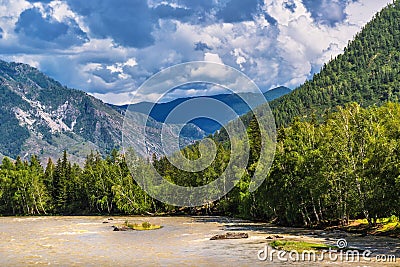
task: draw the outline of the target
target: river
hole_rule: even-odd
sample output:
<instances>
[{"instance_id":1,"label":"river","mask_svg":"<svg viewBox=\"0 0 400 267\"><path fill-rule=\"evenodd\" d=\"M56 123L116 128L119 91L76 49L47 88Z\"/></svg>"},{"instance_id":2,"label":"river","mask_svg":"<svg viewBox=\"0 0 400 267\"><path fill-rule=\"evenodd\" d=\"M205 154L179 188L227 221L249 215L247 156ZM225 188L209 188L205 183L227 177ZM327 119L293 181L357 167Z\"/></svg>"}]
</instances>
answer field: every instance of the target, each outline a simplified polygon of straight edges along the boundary
<instances>
[{"instance_id":1,"label":"river","mask_svg":"<svg viewBox=\"0 0 400 267\"><path fill-rule=\"evenodd\" d=\"M348 263L333 261L328 259L321 262L283 262L277 259L262 261L258 260L258 252L264 249L269 242L268 237L278 235L288 238L310 241L321 241L332 244L345 233L314 231L304 229L284 228L264 223L251 222L223 217L194 216L172 217L115 217L111 218L90 216L91 217L0 217L0 266L27 266L31 265L42 266L46 265L63 266L286 266L294 264L300 266L345 266L357 266L357 263ZM373 237L363 237L346 234L346 240L355 246L364 249L370 249L375 254L398 255L400 246L397 239ZM115 232L111 226L123 223L126 219L133 223L149 222L164 226L160 230ZM211 236L229 231L247 232L250 238L233 240L210 240ZM373 261L362 264L366 266L382 266ZM397 266L394 262L387 266Z\"/></svg>"}]
</instances>

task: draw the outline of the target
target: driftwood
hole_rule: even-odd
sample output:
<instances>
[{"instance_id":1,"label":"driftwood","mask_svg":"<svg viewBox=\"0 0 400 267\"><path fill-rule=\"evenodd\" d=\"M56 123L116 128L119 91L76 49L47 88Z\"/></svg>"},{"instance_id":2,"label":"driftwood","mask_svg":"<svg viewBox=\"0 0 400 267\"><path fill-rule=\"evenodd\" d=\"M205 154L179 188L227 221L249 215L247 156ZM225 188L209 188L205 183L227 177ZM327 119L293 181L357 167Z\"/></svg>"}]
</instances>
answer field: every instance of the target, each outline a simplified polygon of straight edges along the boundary
<instances>
[{"instance_id":1,"label":"driftwood","mask_svg":"<svg viewBox=\"0 0 400 267\"><path fill-rule=\"evenodd\" d=\"M210 240L214 240L231 239L239 239L248 238L248 234L246 233L238 233L228 232L228 233L217 235L214 236L210 238Z\"/></svg>"}]
</instances>

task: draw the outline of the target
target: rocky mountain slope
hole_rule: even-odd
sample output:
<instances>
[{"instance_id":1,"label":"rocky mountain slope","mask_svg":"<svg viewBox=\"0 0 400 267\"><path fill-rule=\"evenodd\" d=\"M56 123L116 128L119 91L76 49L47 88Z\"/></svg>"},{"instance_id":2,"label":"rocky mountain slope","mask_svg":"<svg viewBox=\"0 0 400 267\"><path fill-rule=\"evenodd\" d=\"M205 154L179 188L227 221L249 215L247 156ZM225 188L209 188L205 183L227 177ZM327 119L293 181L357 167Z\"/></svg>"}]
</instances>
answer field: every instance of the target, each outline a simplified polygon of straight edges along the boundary
<instances>
[{"instance_id":1,"label":"rocky mountain slope","mask_svg":"<svg viewBox=\"0 0 400 267\"><path fill-rule=\"evenodd\" d=\"M19 155L26 158L35 153L44 161L49 157L58 158L65 149L71 156L71 161L82 162L87 154L92 150L97 150L104 154L109 153L112 149L121 147L121 132L123 121L123 115L99 100L81 91L68 88L55 81L29 65L0 61L0 154L14 158ZM160 132L161 124L155 121L149 123L152 132ZM193 126L190 131L198 138L204 137L204 132ZM156 141L146 153L159 153L159 146ZM191 143L194 138L187 136L182 139L182 145ZM140 132L139 126L136 130Z\"/></svg>"}]
</instances>

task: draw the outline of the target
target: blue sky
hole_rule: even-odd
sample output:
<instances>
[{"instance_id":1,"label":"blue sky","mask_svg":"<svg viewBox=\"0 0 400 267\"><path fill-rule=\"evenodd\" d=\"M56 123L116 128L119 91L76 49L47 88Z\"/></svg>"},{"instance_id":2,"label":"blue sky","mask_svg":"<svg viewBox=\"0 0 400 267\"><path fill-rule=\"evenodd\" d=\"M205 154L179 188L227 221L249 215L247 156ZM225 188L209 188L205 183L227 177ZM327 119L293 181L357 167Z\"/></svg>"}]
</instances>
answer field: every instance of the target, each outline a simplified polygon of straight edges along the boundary
<instances>
[{"instance_id":1,"label":"blue sky","mask_svg":"<svg viewBox=\"0 0 400 267\"><path fill-rule=\"evenodd\" d=\"M146 79L160 70L183 62L202 60L224 63L242 71L264 90L282 85L294 88L310 78L330 58L342 52L347 43L372 17L375 13L392 1L388 0L234 0L175 0L171 1L153 0L67 0L63 1L11 0L0 0L0 58L9 61L23 62L34 66L67 86L83 90L107 102L123 104L131 101L130 96ZM180 90L173 97L181 97L199 94L217 94L215 87L208 90Z\"/></svg>"}]
</instances>

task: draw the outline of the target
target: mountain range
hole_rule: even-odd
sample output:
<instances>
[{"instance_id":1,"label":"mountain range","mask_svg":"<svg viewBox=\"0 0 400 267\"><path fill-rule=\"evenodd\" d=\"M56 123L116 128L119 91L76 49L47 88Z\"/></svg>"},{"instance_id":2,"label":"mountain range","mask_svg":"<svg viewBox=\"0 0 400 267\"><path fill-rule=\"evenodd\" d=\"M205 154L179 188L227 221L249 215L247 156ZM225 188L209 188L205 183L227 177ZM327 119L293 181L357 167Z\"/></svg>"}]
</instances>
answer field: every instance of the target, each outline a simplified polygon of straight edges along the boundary
<instances>
[{"instance_id":1,"label":"mountain range","mask_svg":"<svg viewBox=\"0 0 400 267\"><path fill-rule=\"evenodd\" d=\"M165 103L158 103L142 102L129 105L129 110L132 112L136 112L148 114L158 122L164 122L172 111L181 104L189 100L199 100L207 98L213 99L223 103L233 109L235 113L239 116L243 115L249 112L250 108L243 99L247 99L254 103L258 103L255 101L260 101L260 104L266 101L269 102L291 92L291 89L282 86L267 91L263 93L265 100L258 99L260 95L252 93L232 94L223 94L208 96L204 96L181 98ZM207 134L211 134L218 130L232 119L226 116L224 120L219 123L214 120L207 118L198 118L190 121L195 125L201 129ZM115 105L109 105L124 115L128 105L117 106ZM194 106L194 108L202 109L205 108L214 108L216 113L223 113L224 112L223 108ZM179 117L175 117L170 121L177 124L185 123L185 121ZM196 105L196 102L191 102L195 105Z\"/></svg>"},{"instance_id":2,"label":"mountain range","mask_svg":"<svg viewBox=\"0 0 400 267\"><path fill-rule=\"evenodd\" d=\"M91 151L99 151L104 155L109 153L112 149L121 147L121 130L123 126L124 115L121 111L125 108L106 104L82 91L68 88L44 74L37 69L25 64L0 61L0 157L7 156L13 158L20 157L27 158L34 153L44 162L49 158L57 159L65 149L70 155L71 161L81 163ZM180 126L176 124L168 124L163 126L158 116L165 116L165 111L179 103L189 99L179 99L170 103L163 104L156 109L164 111L151 113L156 119L150 117L146 127L146 131L160 134L162 127L167 127L169 132L175 133ZM185 146L206 136L209 132L204 131L194 124L189 124L181 131L180 145ZM161 153L161 145L153 133L150 137L150 149L138 152L145 156ZM213 96L237 108L241 114L248 112L237 101L237 97L228 95ZM144 127L139 124L130 128L140 133ZM138 104L138 107L149 105L148 103ZM280 94L275 89L271 94ZM284 93L289 91L281 89Z\"/></svg>"},{"instance_id":3,"label":"mountain range","mask_svg":"<svg viewBox=\"0 0 400 267\"><path fill-rule=\"evenodd\" d=\"M65 87L58 82L50 78L35 68L25 64L0 61L0 156L7 156L13 158L19 156L26 158L33 154L38 155L43 162L49 157L57 159L64 149L69 153L72 161L81 163L91 151L98 151L105 155L115 148L121 148L121 132L124 116L101 101L81 91ZM195 138L182 133L181 141L184 146L204 136L204 132L192 124L188 129ZM151 132L161 132L162 124L150 118L147 126ZM141 151L149 154L162 152L158 142L154 140L151 151ZM176 125L166 125L172 130L168 132L176 132L171 129L179 127ZM143 129L138 126L131 128L138 132Z\"/></svg>"}]
</instances>

